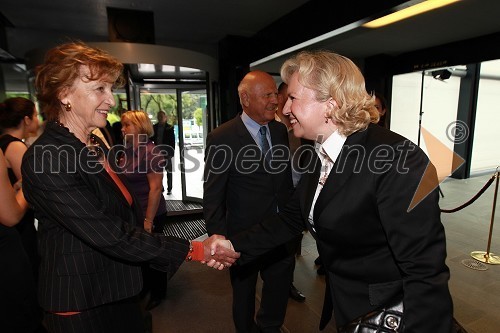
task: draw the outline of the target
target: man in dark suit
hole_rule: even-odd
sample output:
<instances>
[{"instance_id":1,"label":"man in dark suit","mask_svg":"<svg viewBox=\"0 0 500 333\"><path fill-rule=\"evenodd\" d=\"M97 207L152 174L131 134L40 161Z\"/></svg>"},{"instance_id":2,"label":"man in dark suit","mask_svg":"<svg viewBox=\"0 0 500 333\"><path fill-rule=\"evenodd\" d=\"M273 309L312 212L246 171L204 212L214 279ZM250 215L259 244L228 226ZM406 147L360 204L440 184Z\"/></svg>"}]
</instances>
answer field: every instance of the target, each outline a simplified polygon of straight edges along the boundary
<instances>
[{"instance_id":1,"label":"man in dark suit","mask_svg":"<svg viewBox=\"0 0 500 333\"><path fill-rule=\"evenodd\" d=\"M238 91L243 110L241 114L212 131L207 137L207 144L205 156L205 177L203 206L208 234L220 234L229 237L254 225L264 218L274 215L285 206L293 189L288 147L288 134L285 126L274 119L278 103L276 84L269 74L259 71L254 71L247 74L239 84ZM289 290L293 273L294 254L283 245L251 264L230 269L230 277L233 290L233 319L237 332L279 332L285 316ZM263 282L261 305L254 322L256 284L259 272Z\"/></svg>"},{"instance_id":2,"label":"man in dark suit","mask_svg":"<svg viewBox=\"0 0 500 333\"><path fill-rule=\"evenodd\" d=\"M174 156L175 148L175 137L174 130L173 126L167 123L168 117L164 111L159 111L157 115L158 123L153 126L154 130L154 135L152 140L157 146L161 147L161 151L165 156L166 165L165 163L165 169L167 176L167 195L171 195L173 179L172 172L173 168L172 164L172 160Z\"/></svg>"},{"instance_id":3,"label":"man in dark suit","mask_svg":"<svg viewBox=\"0 0 500 333\"><path fill-rule=\"evenodd\" d=\"M301 153L297 150L302 144L302 139L294 136L292 127L288 116L284 115L283 112L284 105L288 98L287 91L288 85L282 81L278 87L278 108L276 114L276 120L281 122L287 127L290 152L291 156L292 176L293 186L296 187L301 176ZM304 302L306 298L302 292L295 287L292 280L290 287L290 297L299 302ZM301 245L303 234L300 234L297 238L295 251L298 256L301 252ZM309 143L303 142L307 144Z\"/></svg>"}]
</instances>

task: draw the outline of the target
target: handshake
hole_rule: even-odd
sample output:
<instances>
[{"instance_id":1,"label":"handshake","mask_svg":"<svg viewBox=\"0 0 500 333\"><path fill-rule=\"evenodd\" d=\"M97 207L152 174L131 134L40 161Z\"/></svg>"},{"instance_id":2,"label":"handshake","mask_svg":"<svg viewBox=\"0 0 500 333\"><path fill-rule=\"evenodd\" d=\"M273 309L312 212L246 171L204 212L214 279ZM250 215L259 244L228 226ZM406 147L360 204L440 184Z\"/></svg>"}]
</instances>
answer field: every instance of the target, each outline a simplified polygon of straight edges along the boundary
<instances>
[{"instance_id":1,"label":"handshake","mask_svg":"<svg viewBox=\"0 0 500 333\"><path fill-rule=\"evenodd\" d=\"M222 270L227 267L232 266L240 256L240 252L235 252L232 243L223 236L214 234L202 242L203 246L203 258L200 262L204 264L215 269Z\"/></svg>"}]
</instances>

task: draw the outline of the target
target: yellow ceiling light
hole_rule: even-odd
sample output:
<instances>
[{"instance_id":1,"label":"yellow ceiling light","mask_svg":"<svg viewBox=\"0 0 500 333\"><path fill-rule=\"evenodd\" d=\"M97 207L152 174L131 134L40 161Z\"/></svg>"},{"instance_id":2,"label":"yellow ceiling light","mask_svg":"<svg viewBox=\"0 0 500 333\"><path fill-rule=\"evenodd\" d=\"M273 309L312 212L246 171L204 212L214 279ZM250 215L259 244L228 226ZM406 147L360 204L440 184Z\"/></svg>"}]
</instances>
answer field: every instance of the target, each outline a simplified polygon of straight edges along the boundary
<instances>
[{"instance_id":1,"label":"yellow ceiling light","mask_svg":"<svg viewBox=\"0 0 500 333\"><path fill-rule=\"evenodd\" d=\"M461 0L427 0L412 6L403 9L398 11L374 20L369 22L362 25L363 27L372 28L377 28L411 17L428 11L448 5L452 3L460 1Z\"/></svg>"}]
</instances>

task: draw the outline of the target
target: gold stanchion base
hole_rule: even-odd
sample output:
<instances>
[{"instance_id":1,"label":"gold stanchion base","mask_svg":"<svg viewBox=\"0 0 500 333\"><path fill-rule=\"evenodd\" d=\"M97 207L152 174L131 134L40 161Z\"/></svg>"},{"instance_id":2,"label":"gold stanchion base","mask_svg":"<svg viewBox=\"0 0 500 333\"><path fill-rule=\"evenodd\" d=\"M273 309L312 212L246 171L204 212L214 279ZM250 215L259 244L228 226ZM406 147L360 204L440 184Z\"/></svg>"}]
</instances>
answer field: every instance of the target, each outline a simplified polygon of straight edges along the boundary
<instances>
[{"instance_id":1,"label":"gold stanchion base","mask_svg":"<svg viewBox=\"0 0 500 333\"><path fill-rule=\"evenodd\" d=\"M463 259L461 262L463 265L471 269L482 271L484 271L488 270L488 266L483 263L479 261L472 258L467 258L469 259Z\"/></svg>"},{"instance_id":2,"label":"gold stanchion base","mask_svg":"<svg viewBox=\"0 0 500 333\"><path fill-rule=\"evenodd\" d=\"M482 262L489 264L500 264L500 257L492 253L487 254L487 252L483 251L474 251L469 255L475 259Z\"/></svg>"}]
</instances>

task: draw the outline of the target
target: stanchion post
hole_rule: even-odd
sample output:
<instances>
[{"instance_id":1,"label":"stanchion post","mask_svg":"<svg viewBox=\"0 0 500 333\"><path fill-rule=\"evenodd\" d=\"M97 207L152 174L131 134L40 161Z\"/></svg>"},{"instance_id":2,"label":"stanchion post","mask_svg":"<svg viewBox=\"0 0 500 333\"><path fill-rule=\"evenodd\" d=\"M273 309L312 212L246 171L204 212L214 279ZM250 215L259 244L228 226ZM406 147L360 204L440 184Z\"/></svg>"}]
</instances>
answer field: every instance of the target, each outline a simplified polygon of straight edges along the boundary
<instances>
[{"instance_id":1,"label":"stanchion post","mask_svg":"<svg viewBox=\"0 0 500 333\"><path fill-rule=\"evenodd\" d=\"M500 257L490 252L491 243L495 214L497 197L498 193L499 181L499 170L498 172L499 167L497 167L495 175L496 180L495 187L493 203L492 210L490 226L488 241L487 248L486 252L482 251L475 251L471 252L471 256L475 259L482 262L489 264L500 264Z\"/></svg>"}]
</instances>

